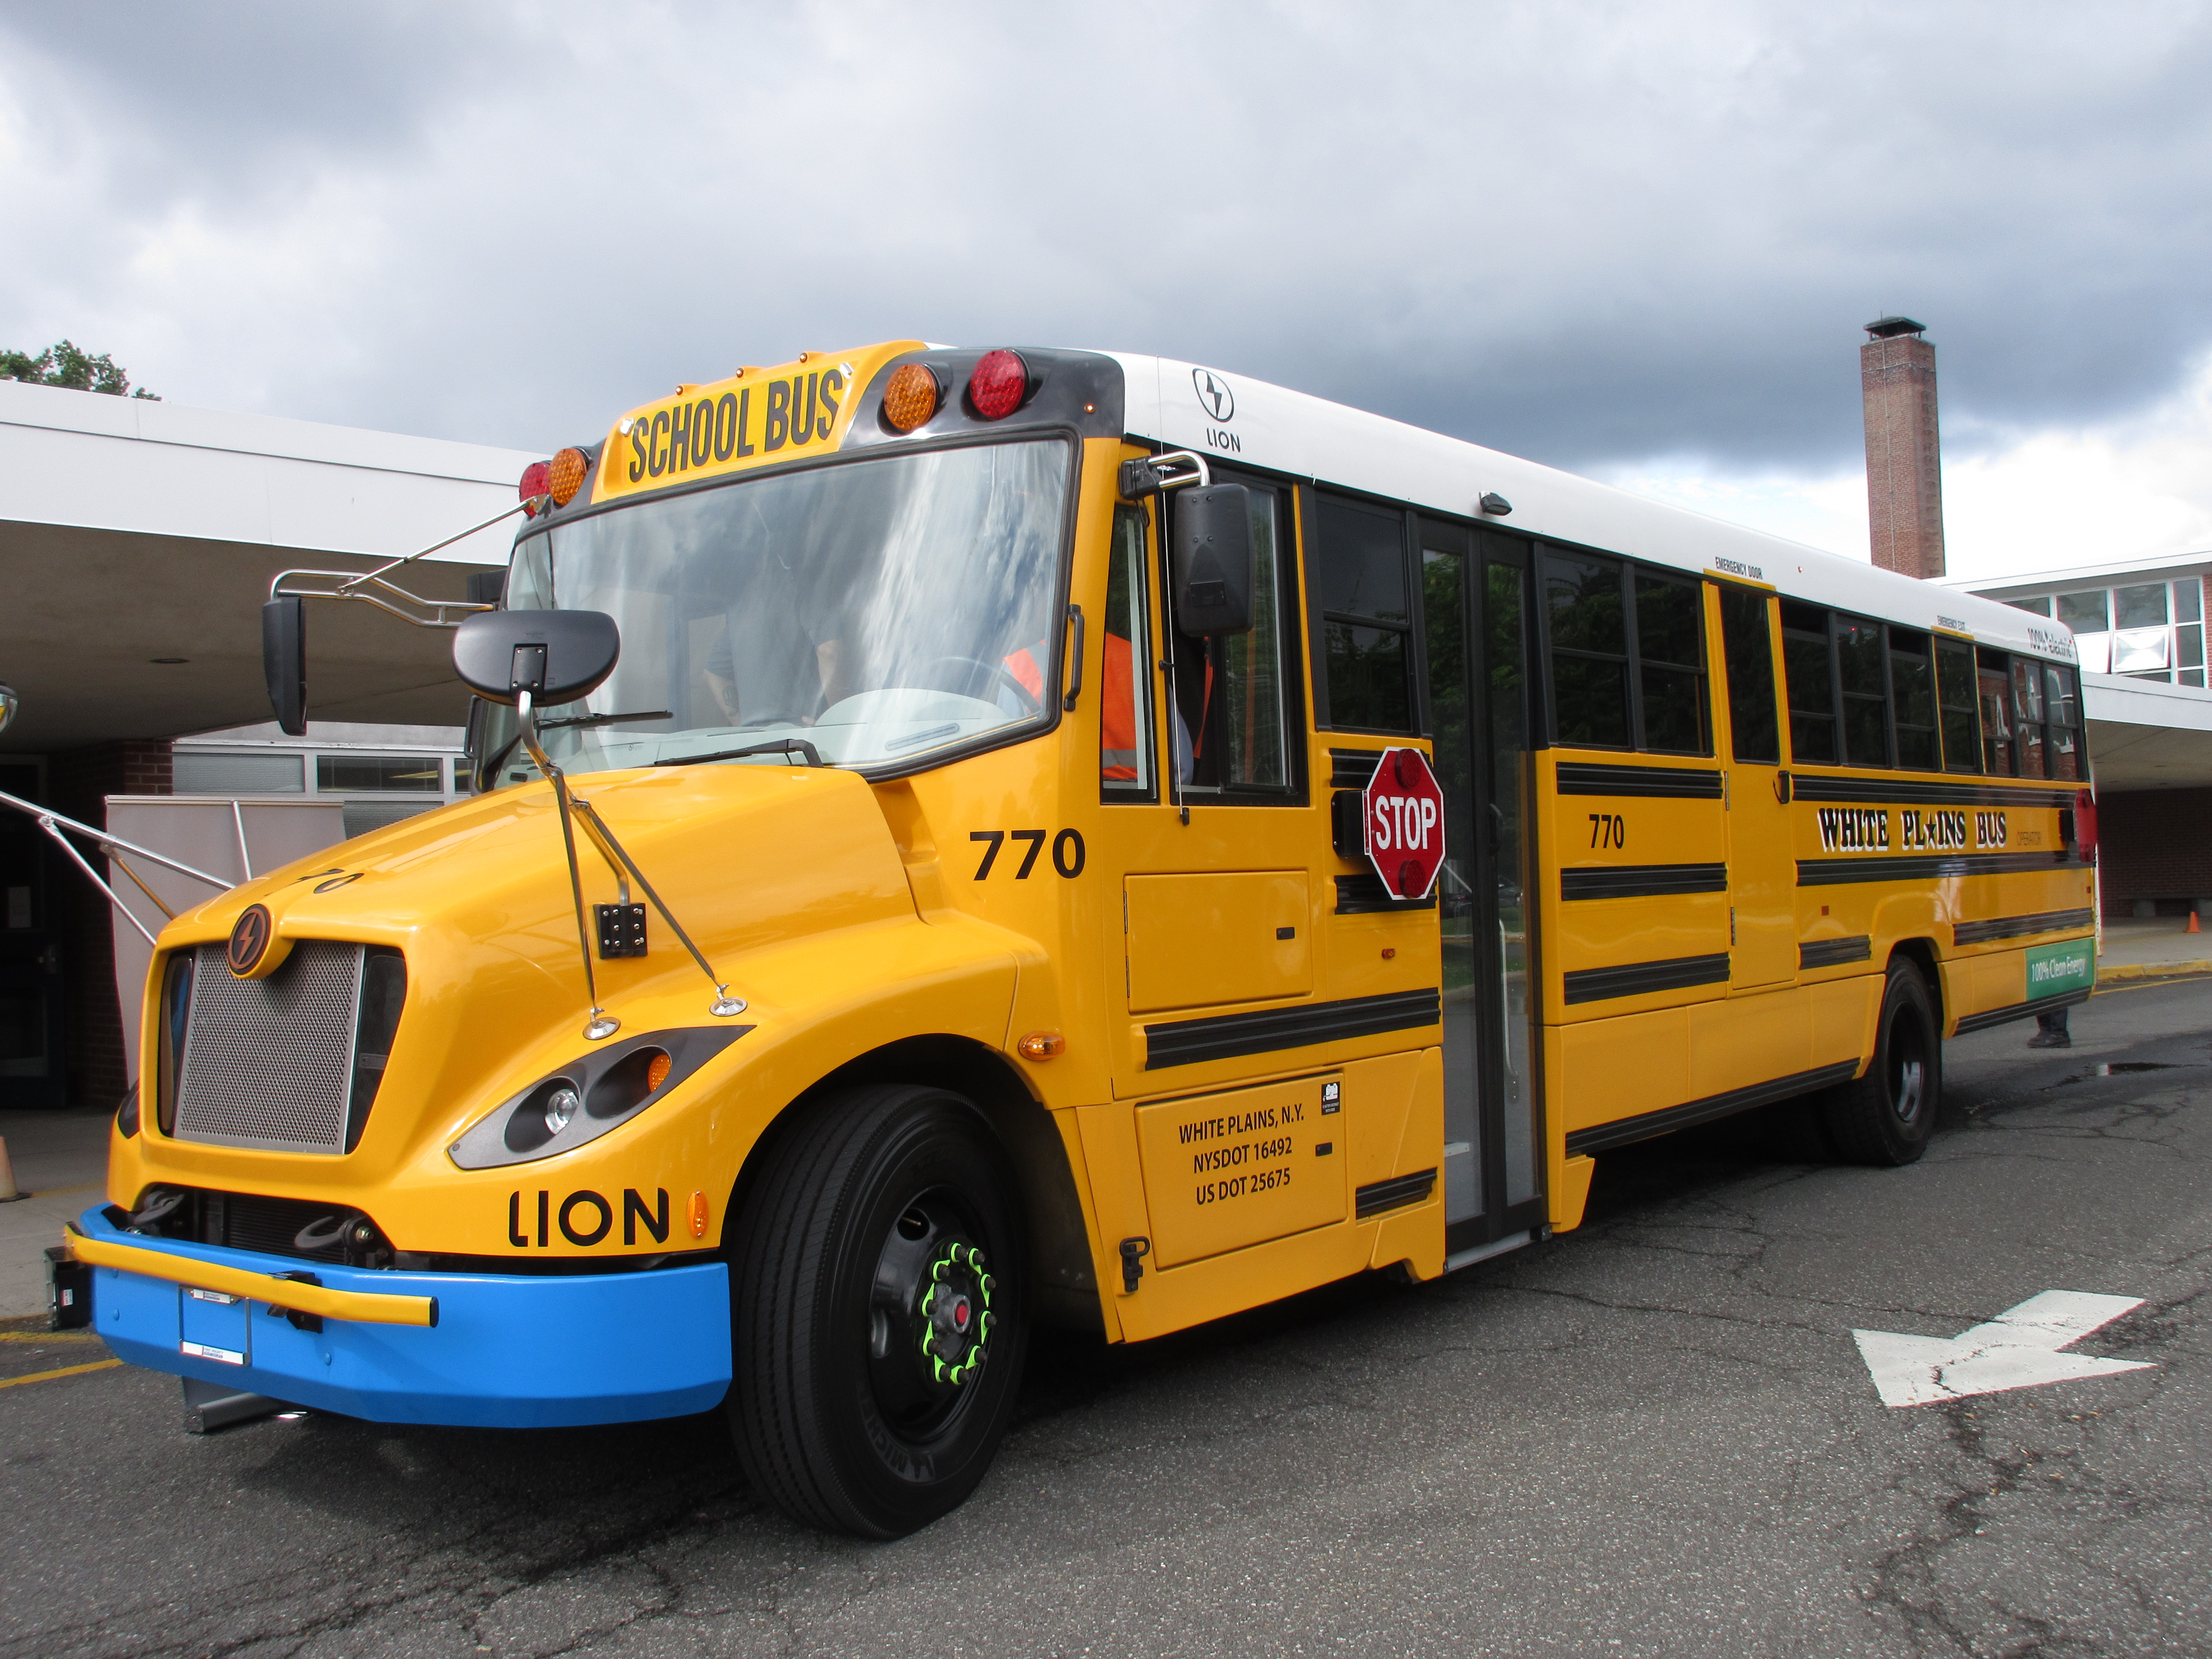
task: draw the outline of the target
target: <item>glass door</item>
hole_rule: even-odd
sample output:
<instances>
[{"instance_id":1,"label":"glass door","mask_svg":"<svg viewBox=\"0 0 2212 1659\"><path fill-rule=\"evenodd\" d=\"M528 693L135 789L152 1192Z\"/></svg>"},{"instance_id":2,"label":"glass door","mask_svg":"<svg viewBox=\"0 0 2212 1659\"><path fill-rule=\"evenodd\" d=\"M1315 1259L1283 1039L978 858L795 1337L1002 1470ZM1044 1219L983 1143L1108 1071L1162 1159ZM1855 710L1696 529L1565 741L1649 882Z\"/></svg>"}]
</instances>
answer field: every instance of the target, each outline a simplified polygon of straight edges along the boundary
<instances>
[{"instance_id":1,"label":"glass door","mask_svg":"<svg viewBox=\"0 0 2212 1659\"><path fill-rule=\"evenodd\" d=\"M1447 860L1437 889L1443 945L1445 1084L1445 1191L1448 1255L1458 1255L1534 1226L1543 1218L1540 1096L1537 1071L1535 905L1526 890L1533 869L1531 735L1535 729L1529 702L1529 568L1525 543L1425 520L1420 526L1425 696L1446 805Z\"/></svg>"}]
</instances>

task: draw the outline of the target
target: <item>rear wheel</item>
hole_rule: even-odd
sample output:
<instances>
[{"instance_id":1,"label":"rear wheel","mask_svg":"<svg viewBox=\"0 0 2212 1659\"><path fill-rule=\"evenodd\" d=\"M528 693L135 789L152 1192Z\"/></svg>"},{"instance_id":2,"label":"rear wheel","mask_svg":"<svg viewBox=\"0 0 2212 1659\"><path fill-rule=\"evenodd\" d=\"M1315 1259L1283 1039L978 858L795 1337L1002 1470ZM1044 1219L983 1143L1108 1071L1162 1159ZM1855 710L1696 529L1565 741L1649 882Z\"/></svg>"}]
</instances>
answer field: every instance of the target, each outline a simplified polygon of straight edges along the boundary
<instances>
[{"instance_id":1,"label":"rear wheel","mask_svg":"<svg viewBox=\"0 0 2212 1659\"><path fill-rule=\"evenodd\" d=\"M1024 1249L1018 1195L1005 1152L979 1112L961 1097L927 1087L878 1085L825 1100L772 1147L740 1224L732 1257L733 1381L728 1407L738 1455L755 1486L796 1520L874 1538L901 1537L958 1505L981 1479L1010 1421L1027 1342Z\"/></svg>"},{"instance_id":2,"label":"rear wheel","mask_svg":"<svg viewBox=\"0 0 2212 1659\"><path fill-rule=\"evenodd\" d=\"M1941 1093L1941 1042L1932 1000L1917 965L1900 957L1889 968L1877 1026L1876 1052L1863 1077L1829 1091L1820 1100L1820 1116L1838 1156L1845 1161L1877 1165L1898 1166L1919 1159L1932 1133Z\"/></svg>"}]
</instances>

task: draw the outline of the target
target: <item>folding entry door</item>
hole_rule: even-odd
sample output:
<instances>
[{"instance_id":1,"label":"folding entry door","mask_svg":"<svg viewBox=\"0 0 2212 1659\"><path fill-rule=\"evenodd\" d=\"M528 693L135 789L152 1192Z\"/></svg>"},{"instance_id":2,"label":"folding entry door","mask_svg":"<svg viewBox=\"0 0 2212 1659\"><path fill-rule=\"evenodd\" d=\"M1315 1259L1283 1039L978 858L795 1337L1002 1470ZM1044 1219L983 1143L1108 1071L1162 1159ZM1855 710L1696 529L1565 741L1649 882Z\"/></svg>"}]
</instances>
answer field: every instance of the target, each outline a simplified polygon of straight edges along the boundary
<instances>
[{"instance_id":1,"label":"folding entry door","mask_svg":"<svg viewBox=\"0 0 2212 1659\"><path fill-rule=\"evenodd\" d=\"M1425 704L1446 799L1447 860L1437 893L1443 939L1445 1084L1445 1192L1448 1255L1462 1253L1534 1226L1543 1219L1541 1097L1538 1075L1536 904L1525 890L1534 867L1530 663L1532 579L1525 543L1459 526L1419 521Z\"/></svg>"}]
</instances>

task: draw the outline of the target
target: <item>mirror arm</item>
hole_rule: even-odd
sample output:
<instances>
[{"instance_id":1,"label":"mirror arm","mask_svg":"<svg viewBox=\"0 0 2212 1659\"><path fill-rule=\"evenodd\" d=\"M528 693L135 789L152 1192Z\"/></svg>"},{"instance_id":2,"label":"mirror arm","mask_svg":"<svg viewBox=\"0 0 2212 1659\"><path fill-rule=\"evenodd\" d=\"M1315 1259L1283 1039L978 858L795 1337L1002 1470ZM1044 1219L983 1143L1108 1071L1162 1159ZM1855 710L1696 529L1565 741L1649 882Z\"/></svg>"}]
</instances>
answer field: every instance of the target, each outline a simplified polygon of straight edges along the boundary
<instances>
[{"instance_id":1,"label":"mirror arm","mask_svg":"<svg viewBox=\"0 0 2212 1659\"><path fill-rule=\"evenodd\" d=\"M586 1039L599 1042L619 1030L619 1021L605 1014L599 1002L593 963L592 939L580 885L580 875L573 830L570 800L564 774L545 752L538 738L532 691L526 686L515 690L522 739L533 761L553 785L570 880L581 957L590 1006L590 1018L582 1032Z\"/></svg>"},{"instance_id":2,"label":"mirror arm","mask_svg":"<svg viewBox=\"0 0 2212 1659\"><path fill-rule=\"evenodd\" d=\"M626 870L676 934L717 993L709 1012L724 1018L744 1012L746 1002L728 994L727 982L720 981L714 969L617 840L588 799L578 797L574 804L604 855L611 852L614 860L618 860L617 879L622 882L624 902L628 902L628 884L622 873Z\"/></svg>"},{"instance_id":3,"label":"mirror arm","mask_svg":"<svg viewBox=\"0 0 2212 1659\"><path fill-rule=\"evenodd\" d=\"M1210 488L1210 471L1204 457L1191 452L1171 452L1154 456L1127 460L1121 465L1118 483L1121 495L1133 501L1146 495L1194 484Z\"/></svg>"},{"instance_id":4,"label":"mirror arm","mask_svg":"<svg viewBox=\"0 0 2212 1659\"><path fill-rule=\"evenodd\" d=\"M364 601L416 627L457 629L463 616L495 610L496 605L461 600L438 600L418 595L368 573L357 578L353 572L299 568L280 572L271 581L269 598L310 598ZM338 584L333 587L288 586L296 579L318 579ZM362 590L362 584L370 584L398 599L398 605L375 592Z\"/></svg>"}]
</instances>

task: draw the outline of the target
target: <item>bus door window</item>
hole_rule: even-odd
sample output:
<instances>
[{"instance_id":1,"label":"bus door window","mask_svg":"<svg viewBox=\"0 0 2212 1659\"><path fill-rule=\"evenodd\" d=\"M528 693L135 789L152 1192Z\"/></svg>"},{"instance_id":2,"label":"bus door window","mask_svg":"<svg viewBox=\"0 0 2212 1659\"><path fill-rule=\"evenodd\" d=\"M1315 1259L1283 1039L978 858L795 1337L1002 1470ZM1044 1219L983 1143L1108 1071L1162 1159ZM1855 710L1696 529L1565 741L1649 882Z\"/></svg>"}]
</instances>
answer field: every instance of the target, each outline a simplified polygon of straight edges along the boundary
<instances>
[{"instance_id":1,"label":"bus door window","mask_svg":"<svg viewBox=\"0 0 2212 1659\"><path fill-rule=\"evenodd\" d=\"M1729 932L1729 976L1731 990L1752 990L1789 983L1796 978L1800 963L1796 872L1790 807L1779 770L1782 757L1771 632L1771 599L1764 592L1723 582L1715 584L1730 726L1729 769L1734 787L1724 795Z\"/></svg>"},{"instance_id":2,"label":"bus door window","mask_svg":"<svg viewBox=\"0 0 2212 1659\"><path fill-rule=\"evenodd\" d=\"M1779 765L1781 757L1769 623L1769 604L1765 594L1723 584L1719 595L1733 759L1742 763Z\"/></svg>"},{"instance_id":3,"label":"bus door window","mask_svg":"<svg viewBox=\"0 0 2212 1659\"><path fill-rule=\"evenodd\" d=\"M1190 792L1288 791L1291 784L1285 711L1288 702L1282 645L1285 611L1279 526L1288 520L1287 499L1270 487L1248 483L1252 507L1253 626L1244 633L1198 639L1176 631L1170 714L1179 783Z\"/></svg>"},{"instance_id":4,"label":"bus door window","mask_svg":"<svg viewBox=\"0 0 2212 1659\"><path fill-rule=\"evenodd\" d=\"M2045 717L2044 688L2039 665L2031 659L2015 657L2012 661L2013 712L2017 741L2018 775L2041 779L2045 775L2042 725Z\"/></svg>"},{"instance_id":5,"label":"bus door window","mask_svg":"<svg viewBox=\"0 0 2212 1659\"><path fill-rule=\"evenodd\" d=\"M1319 495L1315 502L1315 530L1306 568L1309 600L1314 612L1316 707L1323 728L1409 734L1414 730L1409 675L1411 621L1407 570L1406 515L1402 513Z\"/></svg>"},{"instance_id":6,"label":"bus door window","mask_svg":"<svg viewBox=\"0 0 2212 1659\"><path fill-rule=\"evenodd\" d=\"M1635 703L1638 749L1657 752L1704 755L1711 753L1706 693L1700 585L1691 580L1632 567L1637 675Z\"/></svg>"},{"instance_id":7,"label":"bus door window","mask_svg":"<svg viewBox=\"0 0 2212 1659\"><path fill-rule=\"evenodd\" d=\"M1784 600L1781 607L1784 664L1793 758L1797 764L1834 764L1840 758L1837 739L1836 699L1832 644L1826 613L1816 608Z\"/></svg>"},{"instance_id":8,"label":"bus door window","mask_svg":"<svg viewBox=\"0 0 2212 1659\"><path fill-rule=\"evenodd\" d=\"M1837 614L1832 623L1840 690L1844 760L1851 766L1883 767L1891 763L1887 727L1887 702L1885 682L1882 628L1878 623Z\"/></svg>"},{"instance_id":9,"label":"bus door window","mask_svg":"<svg viewBox=\"0 0 2212 1659\"><path fill-rule=\"evenodd\" d=\"M1893 626L1888 629L1888 669L1898 767L1906 769L1936 770L1940 769L1935 690L1929 635Z\"/></svg>"},{"instance_id":10,"label":"bus door window","mask_svg":"<svg viewBox=\"0 0 2212 1659\"><path fill-rule=\"evenodd\" d=\"M1983 734L1984 771L1996 775L2014 775L2014 728L2011 718L2007 660L2002 654L1984 651L1978 653L1977 676Z\"/></svg>"},{"instance_id":11,"label":"bus door window","mask_svg":"<svg viewBox=\"0 0 2212 1659\"><path fill-rule=\"evenodd\" d=\"M1938 637L1934 643L1942 754L1945 770L1974 772L1982 767L1982 744L1977 727L1977 680L1972 647L1966 643Z\"/></svg>"},{"instance_id":12,"label":"bus door window","mask_svg":"<svg viewBox=\"0 0 2212 1659\"><path fill-rule=\"evenodd\" d=\"M1120 505L1115 510L1104 615L1100 694L1100 770L1102 800L1153 800L1150 659L1145 621L1146 517L1139 507Z\"/></svg>"}]
</instances>

